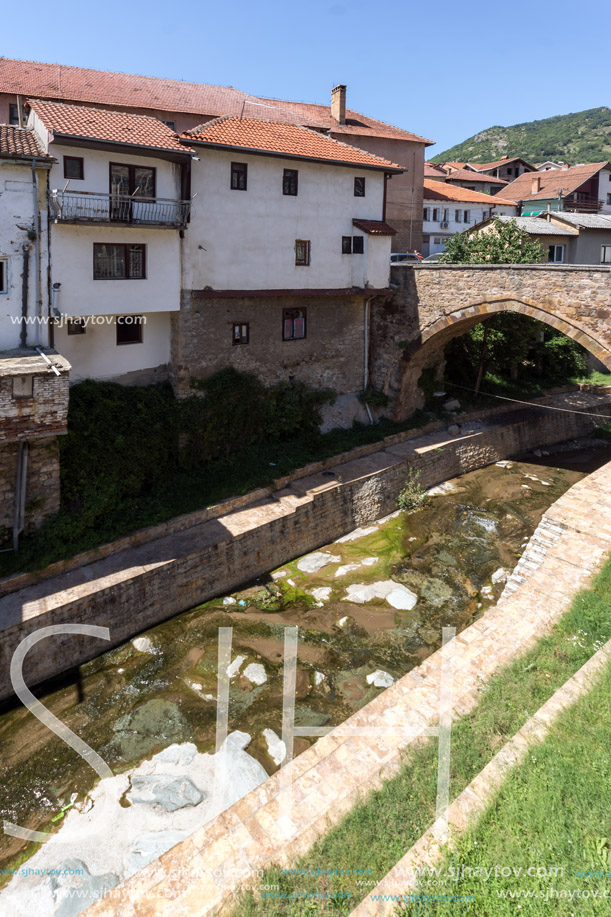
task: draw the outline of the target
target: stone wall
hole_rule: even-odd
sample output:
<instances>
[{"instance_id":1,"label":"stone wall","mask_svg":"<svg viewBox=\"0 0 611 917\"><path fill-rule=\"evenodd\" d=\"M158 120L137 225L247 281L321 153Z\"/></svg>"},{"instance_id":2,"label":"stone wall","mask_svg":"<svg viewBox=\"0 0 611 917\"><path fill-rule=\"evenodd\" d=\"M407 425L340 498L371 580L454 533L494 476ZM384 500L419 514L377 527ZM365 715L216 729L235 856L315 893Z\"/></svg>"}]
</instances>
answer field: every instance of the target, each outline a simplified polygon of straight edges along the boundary
<instances>
[{"instance_id":1,"label":"stone wall","mask_svg":"<svg viewBox=\"0 0 611 917\"><path fill-rule=\"evenodd\" d=\"M8 676L11 657L21 640L46 625L84 623L110 627L110 643L79 636L53 636L29 650L24 671L27 683L37 683L89 659L169 617L238 586L391 511L410 467L420 471L422 484L427 487L530 448L560 441L590 431L596 422L586 414L552 413L534 409L505 414L486 424L472 424L456 439L442 431L402 441L382 450L337 466L334 474L320 473L296 480L267 497L196 526L113 555L65 575L47 580L0 598L0 629L2 633L0 699L12 694ZM610 411L611 397L580 393L582 411Z\"/></svg>"},{"instance_id":2,"label":"stone wall","mask_svg":"<svg viewBox=\"0 0 611 917\"><path fill-rule=\"evenodd\" d=\"M391 269L391 281L396 287L392 300L375 299L372 305L371 321L370 377L373 385L389 394L392 402L389 411L397 420L408 416L424 402L416 383L424 367L439 365L446 344L453 337L463 334L485 317L504 311L520 313L541 321L576 340L611 370L611 271L608 267L516 265L471 266L426 264L397 266Z\"/></svg>"}]
</instances>

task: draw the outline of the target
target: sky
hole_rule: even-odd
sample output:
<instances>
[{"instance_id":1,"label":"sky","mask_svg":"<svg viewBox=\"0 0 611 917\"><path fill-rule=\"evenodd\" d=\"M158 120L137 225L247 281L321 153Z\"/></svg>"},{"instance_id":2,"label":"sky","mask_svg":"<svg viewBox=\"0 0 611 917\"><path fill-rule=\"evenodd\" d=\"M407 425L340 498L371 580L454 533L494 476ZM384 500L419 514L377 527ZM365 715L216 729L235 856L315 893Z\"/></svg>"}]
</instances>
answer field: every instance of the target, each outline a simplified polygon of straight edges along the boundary
<instances>
[{"instance_id":1,"label":"sky","mask_svg":"<svg viewBox=\"0 0 611 917\"><path fill-rule=\"evenodd\" d=\"M605 0L557 0L553 5L519 1L496 4L446 2L418 3L413 0L303 0L291 3L286 0L182 0L178 2L108 0L99 4L72 0L29 0L26 9L15 3L4 5L0 55L11 57L231 86L256 95L327 104L332 86L346 83L348 107L436 141L426 152L429 158L491 125L507 125L610 104L609 5Z\"/></svg>"}]
</instances>

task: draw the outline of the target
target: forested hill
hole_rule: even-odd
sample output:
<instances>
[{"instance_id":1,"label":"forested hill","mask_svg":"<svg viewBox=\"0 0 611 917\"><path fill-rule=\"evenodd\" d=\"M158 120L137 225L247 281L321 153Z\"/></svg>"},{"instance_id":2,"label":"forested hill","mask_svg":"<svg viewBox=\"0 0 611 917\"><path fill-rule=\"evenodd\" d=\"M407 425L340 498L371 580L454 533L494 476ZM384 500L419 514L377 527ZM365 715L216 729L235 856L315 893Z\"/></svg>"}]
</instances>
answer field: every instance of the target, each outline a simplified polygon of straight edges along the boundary
<instances>
[{"instance_id":1,"label":"forested hill","mask_svg":"<svg viewBox=\"0 0 611 917\"><path fill-rule=\"evenodd\" d=\"M500 126L491 127L433 157L433 162L456 161L489 162L505 156L520 156L533 164L547 160L563 161L571 164L597 162L611 159L611 109L606 106L579 112L504 127Z\"/></svg>"}]
</instances>

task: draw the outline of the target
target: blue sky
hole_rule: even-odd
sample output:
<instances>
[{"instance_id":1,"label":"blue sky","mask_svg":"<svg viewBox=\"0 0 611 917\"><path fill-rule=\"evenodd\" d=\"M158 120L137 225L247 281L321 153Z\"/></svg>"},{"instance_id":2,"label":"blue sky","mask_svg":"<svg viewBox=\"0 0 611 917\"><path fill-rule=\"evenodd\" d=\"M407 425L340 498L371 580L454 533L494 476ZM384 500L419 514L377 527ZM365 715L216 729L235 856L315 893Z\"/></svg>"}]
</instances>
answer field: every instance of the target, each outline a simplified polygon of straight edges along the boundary
<instances>
[{"instance_id":1,"label":"blue sky","mask_svg":"<svg viewBox=\"0 0 611 917\"><path fill-rule=\"evenodd\" d=\"M493 124L509 124L610 104L609 39L611 11L603 0L557 1L553 5L519 1L496 4L391 0L376 4L368 0L258 0L135 2L112 0L102 3L29 1L26 5L4 4L0 53L5 56L228 85L259 95L326 103L333 84L348 84L348 106L437 141L429 157Z\"/></svg>"}]
</instances>

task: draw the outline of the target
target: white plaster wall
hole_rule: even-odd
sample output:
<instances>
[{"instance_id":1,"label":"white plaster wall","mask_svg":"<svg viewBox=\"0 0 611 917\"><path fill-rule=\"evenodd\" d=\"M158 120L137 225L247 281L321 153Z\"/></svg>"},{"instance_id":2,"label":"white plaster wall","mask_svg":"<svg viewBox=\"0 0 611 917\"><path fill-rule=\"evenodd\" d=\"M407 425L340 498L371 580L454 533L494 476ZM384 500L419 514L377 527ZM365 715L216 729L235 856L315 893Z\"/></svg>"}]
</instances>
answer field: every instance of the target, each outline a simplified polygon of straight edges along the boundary
<instances>
[{"instance_id":1,"label":"white plaster wall","mask_svg":"<svg viewBox=\"0 0 611 917\"><path fill-rule=\"evenodd\" d=\"M491 205L471 202L451 202L447 203L425 199L422 206L429 209L429 217L432 217L434 209L438 209L440 219L423 221L423 233L431 235L429 254L433 254L444 250L446 240L457 233L462 231L482 220L484 210L489 212ZM510 205L504 205L494 204L493 216L502 214L515 215L517 207ZM464 217L464 211L469 210L469 223L455 221L455 212L458 208ZM440 225L444 210L448 210L448 227L442 230ZM444 242L435 245L433 237L442 238Z\"/></svg>"},{"instance_id":2,"label":"white plaster wall","mask_svg":"<svg viewBox=\"0 0 611 917\"><path fill-rule=\"evenodd\" d=\"M84 226L58 223L52 225L52 281L62 283L56 305L62 314L74 316L127 314L176 311L180 308L180 241L178 231L171 229L155 229L133 226ZM93 247L94 243L126 243L146 245L146 278L141 280L93 280Z\"/></svg>"},{"instance_id":3,"label":"white plaster wall","mask_svg":"<svg viewBox=\"0 0 611 917\"><path fill-rule=\"evenodd\" d=\"M170 312L156 313L143 313L145 322L142 326L142 343L117 345L115 316L95 316L93 321L87 323L85 334L68 335L65 322L55 327L55 347L72 365L70 377L72 383L88 378L100 380L114 379L123 375L157 367L170 362Z\"/></svg>"},{"instance_id":4,"label":"white plaster wall","mask_svg":"<svg viewBox=\"0 0 611 917\"><path fill-rule=\"evenodd\" d=\"M607 204L607 195L611 193L611 170L602 170L599 174L599 199L602 204L601 212L611 214L611 204Z\"/></svg>"},{"instance_id":5,"label":"white plaster wall","mask_svg":"<svg viewBox=\"0 0 611 917\"><path fill-rule=\"evenodd\" d=\"M0 257L7 262L7 293L0 293L0 350L10 350L20 346L21 325L11 321L20 317L22 308L23 245L30 245L29 268L28 316L32 318L37 314L35 285L36 263L34 243L28 239L27 231L36 225L32 185L31 163L12 163L6 160L0 160ZM46 200L46 170L38 168L38 207L40 214L40 231L39 236L40 258L39 277L42 314L47 315L48 303L47 272L48 258L48 246ZM40 342L43 346L47 341L48 326L42 324L37 327L27 325L27 345Z\"/></svg>"},{"instance_id":6,"label":"white plaster wall","mask_svg":"<svg viewBox=\"0 0 611 917\"><path fill-rule=\"evenodd\" d=\"M134 155L122 151L112 153L91 148L71 147L55 142L49 144L49 152L58 159L58 163L52 166L50 177L50 189L64 190L68 180L64 178L64 156L82 157L84 161L84 180L69 179L67 192L94 192L108 194L110 190L110 163L117 163L142 166L148 168L156 168L156 197L172 199L180 199L180 172L178 164L151 157Z\"/></svg>"},{"instance_id":7,"label":"white plaster wall","mask_svg":"<svg viewBox=\"0 0 611 917\"><path fill-rule=\"evenodd\" d=\"M343 288L353 286L385 287L388 283L391 239L365 236L364 255L341 255L342 235L364 235L352 225L352 218L382 220L384 173L364 169L334 166L244 153L197 148L200 161L192 165L192 191L196 195L184 245L183 284L186 289L282 289ZM248 187L246 191L232 190L230 186L231 161L248 163ZM282 192L283 168L298 169L298 196L285 196ZM311 266L296 266L294 246L297 239L311 240ZM366 197L354 197L354 176L366 176Z\"/></svg>"}]
</instances>

